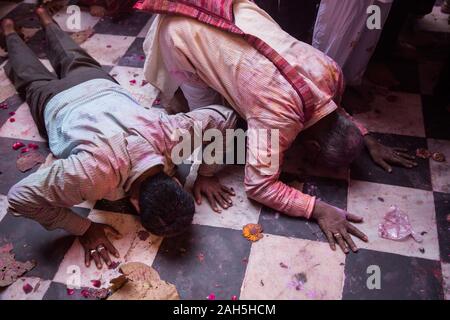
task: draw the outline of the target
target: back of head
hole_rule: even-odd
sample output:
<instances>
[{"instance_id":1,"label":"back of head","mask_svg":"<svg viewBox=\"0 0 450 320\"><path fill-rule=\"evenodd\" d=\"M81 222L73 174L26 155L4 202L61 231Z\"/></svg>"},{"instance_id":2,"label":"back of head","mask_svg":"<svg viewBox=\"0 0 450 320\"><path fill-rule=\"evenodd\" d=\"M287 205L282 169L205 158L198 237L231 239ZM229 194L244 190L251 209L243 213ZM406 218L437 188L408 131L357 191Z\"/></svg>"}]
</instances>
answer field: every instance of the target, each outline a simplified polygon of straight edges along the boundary
<instances>
[{"instance_id":1,"label":"back of head","mask_svg":"<svg viewBox=\"0 0 450 320\"><path fill-rule=\"evenodd\" d=\"M139 203L142 225L150 232L155 235L168 237L177 235L186 231L192 222L195 209L194 201L191 195L187 192L173 179L162 172L145 179L140 186Z\"/></svg>"},{"instance_id":2,"label":"back of head","mask_svg":"<svg viewBox=\"0 0 450 320\"><path fill-rule=\"evenodd\" d=\"M337 112L335 112L328 120L328 127L326 130L322 130L317 134L316 139L321 148L318 161L325 166L334 168L347 166L353 162L360 154L364 145L363 136L358 128L351 119Z\"/></svg>"}]
</instances>

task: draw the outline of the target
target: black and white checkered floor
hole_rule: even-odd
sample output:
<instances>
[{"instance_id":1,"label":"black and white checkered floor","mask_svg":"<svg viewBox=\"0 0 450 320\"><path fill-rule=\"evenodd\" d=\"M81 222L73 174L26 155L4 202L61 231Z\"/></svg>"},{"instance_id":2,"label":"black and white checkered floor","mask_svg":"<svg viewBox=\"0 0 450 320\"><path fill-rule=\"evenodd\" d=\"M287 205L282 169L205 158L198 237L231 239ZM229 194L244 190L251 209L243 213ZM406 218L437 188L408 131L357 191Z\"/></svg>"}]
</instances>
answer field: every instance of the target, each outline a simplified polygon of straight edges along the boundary
<instances>
[{"instance_id":1,"label":"black and white checkered floor","mask_svg":"<svg viewBox=\"0 0 450 320\"><path fill-rule=\"evenodd\" d=\"M220 214L213 213L206 205L198 206L191 232L175 238L165 239L153 236L143 242L136 234L142 228L127 201L86 203L76 207L75 211L94 220L112 224L125 236L115 243L121 254L120 262L141 261L156 268L162 278L176 285L183 299L204 299L212 293L219 299L230 299L234 296L244 299L438 299L449 298L450 270L450 162L440 163L428 160L419 160L419 166L414 170L397 169L389 175L373 164L366 153L348 170L329 172L312 168L298 168L295 146L285 166L284 180L297 183L305 191L351 212L364 216L365 222L360 228L369 235L370 243L358 243L362 249L356 254L345 255L338 251L332 252L315 223L285 217L248 200L243 189L243 167L229 167L222 174L223 180L237 191L234 207ZM7 102L8 109L0 110L0 246L12 242L17 260L36 260L37 266L14 284L0 291L0 299L84 299L78 290L72 295L67 295L66 284L75 274L80 275L82 287L91 287L91 280L100 279L104 287L117 270L86 269L83 264L83 251L75 238L61 231L48 232L34 222L8 215L6 195L10 187L29 173L21 173L16 167L16 159L20 152L12 150L12 144L18 141L39 143L41 153L49 153L45 141L39 135L29 113L27 104L22 101L5 75L3 68L6 58L0 58L0 103ZM377 93L372 111L355 116L387 144L408 148L412 152L421 147L441 151L450 159L450 112L446 103L432 92L449 51L449 26L437 7L434 13L418 23L431 42L424 50L424 58L418 62L396 61L391 66L402 83L396 90L386 93ZM151 15L139 11L117 24L108 19L94 18L83 12L82 28L93 27L95 32L82 46L146 106L150 101L148 85L142 84L144 57L142 43L151 22ZM408 213L415 230L424 235L424 242L419 244L412 239L396 242L378 238L377 226L391 205L396 205ZM38 24L32 13L33 4L26 3L16 4L2 1L0 15L14 17L33 34ZM264 239L252 244L242 237L241 230L246 223L261 223L264 229ZM367 269L371 265L379 266L381 273L381 290L369 290L366 283L369 276ZM42 30L31 36L28 43L48 66L43 49L45 45ZM63 11L55 17L63 28L66 16ZM22 288L27 283L37 289L27 295ZM14 111L15 122L8 121ZM297 286L301 274L302 287Z\"/></svg>"}]
</instances>

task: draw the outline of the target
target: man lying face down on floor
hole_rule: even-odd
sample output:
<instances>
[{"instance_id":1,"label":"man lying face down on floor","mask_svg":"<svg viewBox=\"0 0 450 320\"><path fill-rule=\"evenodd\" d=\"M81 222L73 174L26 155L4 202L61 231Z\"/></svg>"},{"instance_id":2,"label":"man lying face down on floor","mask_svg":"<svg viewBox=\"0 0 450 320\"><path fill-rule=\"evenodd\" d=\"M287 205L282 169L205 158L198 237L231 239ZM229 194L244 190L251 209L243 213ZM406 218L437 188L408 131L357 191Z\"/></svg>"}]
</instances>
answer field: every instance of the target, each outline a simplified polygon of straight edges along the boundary
<instances>
[{"instance_id":1,"label":"man lying face down on floor","mask_svg":"<svg viewBox=\"0 0 450 320\"><path fill-rule=\"evenodd\" d=\"M389 171L393 170L388 163L411 167L415 165L408 155L397 149L385 147L372 138L364 128L359 128L339 106L344 87L342 73L337 64L324 54L310 46L295 39L281 29L266 13L250 0L213 0L209 1L187 0L156 1L146 0L142 9L158 14L145 40L144 47L147 57L144 72L147 80L161 91L163 102L172 101L177 88L181 89L191 109L220 101L222 96L247 123L249 130L277 131L279 135L279 146L270 150L272 158L279 157L280 166L271 173L267 173L267 161L261 157L246 162L245 183L247 196L278 211L295 217L312 218L316 220L329 240L330 246L334 250L337 242L345 253L358 250L350 235L356 236L366 241L367 237L349 222L362 222L362 218L358 217L301 192L279 181L284 154L298 136L302 139L309 156L322 164L335 167L348 165L356 158L365 144L376 163ZM199 202L201 193L208 195L215 194L217 202L221 205L220 196L221 185L217 178L199 176L196 182L194 192ZM254 156L258 135L250 135L248 139L248 155Z\"/></svg>"},{"instance_id":2,"label":"man lying face down on floor","mask_svg":"<svg viewBox=\"0 0 450 320\"><path fill-rule=\"evenodd\" d=\"M109 254L118 255L117 251L107 237L106 232L118 233L111 226L95 223L72 212L69 208L88 200L94 201L102 199L117 200L129 195L140 213L142 225L153 234L164 236L174 236L186 230L191 224L195 208L193 199L173 177L174 167L171 157L171 151L178 142L172 136L180 129L192 132L193 126L201 124L201 131L211 128L222 130L234 127L236 118L235 113L230 109L216 105L199 109L189 113L170 116L154 109L147 110L141 106L90 56L53 22L45 10L39 7L37 13L44 27L48 44L48 57L59 78L48 71L14 31L14 22L8 19L2 22L2 28L5 34L9 56L6 72L18 91L25 96L40 133L48 138L50 149L58 160L32 174L12 187L8 194L9 208L11 213L35 220L49 230L60 228L78 236L85 251L85 262L88 267L93 258L98 269L102 267L102 259L108 266L111 262ZM201 166L199 171L210 170L211 167Z\"/></svg>"}]
</instances>

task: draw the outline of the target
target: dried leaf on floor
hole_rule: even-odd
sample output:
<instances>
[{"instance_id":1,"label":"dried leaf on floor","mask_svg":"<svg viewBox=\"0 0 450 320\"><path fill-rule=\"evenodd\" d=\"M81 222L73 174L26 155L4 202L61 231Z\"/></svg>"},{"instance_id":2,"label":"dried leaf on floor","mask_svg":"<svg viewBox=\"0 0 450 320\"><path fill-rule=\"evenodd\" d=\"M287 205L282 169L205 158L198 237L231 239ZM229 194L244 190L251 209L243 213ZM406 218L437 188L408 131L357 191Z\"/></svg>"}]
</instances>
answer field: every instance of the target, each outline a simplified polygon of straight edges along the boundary
<instances>
[{"instance_id":1,"label":"dried leaf on floor","mask_svg":"<svg viewBox=\"0 0 450 320\"><path fill-rule=\"evenodd\" d=\"M71 36L74 41L79 45L80 45L86 41L93 36L94 32L94 29L92 28L88 28L88 29L73 33Z\"/></svg>"},{"instance_id":2,"label":"dried leaf on floor","mask_svg":"<svg viewBox=\"0 0 450 320\"><path fill-rule=\"evenodd\" d=\"M35 167L36 165L41 164L45 162L45 158L40 152L36 151L30 151L32 152L27 152L22 154L17 158L16 165L18 169L22 172L25 172Z\"/></svg>"},{"instance_id":3,"label":"dried leaf on floor","mask_svg":"<svg viewBox=\"0 0 450 320\"><path fill-rule=\"evenodd\" d=\"M107 300L179 300L180 298L177 290L174 285L160 279L160 277L157 271L151 267L139 262L132 262L124 264L120 268L120 270L123 275L110 281L112 285L110 289L115 292Z\"/></svg>"},{"instance_id":4,"label":"dried leaf on floor","mask_svg":"<svg viewBox=\"0 0 450 320\"><path fill-rule=\"evenodd\" d=\"M263 229L261 225L257 224L247 224L243 229L243 236L250 241L255 242L263 238L262 231L263 233Z\"/></svg>"},{"instance_id":5,"label":"dried leaf on floor","mask_svg":"<svg viewBox=\"0 0 450 320\"><path fill-rule=\"evenodd\" d=\"M13 247L10 243L0 247L0 287L8 286L16 281L20 277L27 272L34 268L35 263L30 261L24 262L20 262L15 260L15 256L12 252Z\"/></svg>"}]
</instances>

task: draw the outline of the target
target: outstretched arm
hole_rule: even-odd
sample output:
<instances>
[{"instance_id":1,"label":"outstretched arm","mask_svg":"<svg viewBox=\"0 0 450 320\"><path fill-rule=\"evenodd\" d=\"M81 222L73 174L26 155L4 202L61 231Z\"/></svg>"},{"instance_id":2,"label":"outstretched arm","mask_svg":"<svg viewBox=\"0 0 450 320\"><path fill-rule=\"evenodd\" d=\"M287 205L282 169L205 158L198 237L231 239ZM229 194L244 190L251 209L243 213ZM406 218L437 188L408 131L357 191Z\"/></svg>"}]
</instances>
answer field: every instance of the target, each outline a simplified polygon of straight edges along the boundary
<instances>
[{"instance_id":1,"label":"outstretched arm","mask_svg":"<svg viewBox=\"0 0 450 320\"><path fill-rule=\"evenodd\" d=\"M249 121L249 128L255 128L268 127L273 128L278 127L279 144L276 143L277 139L269 141L265 144L255 143L255 139L259 141L262 137L249 133L248 152L245 180L247 195L251 198L282 213L292 216L316 220L329 241L331 247L334 251L337 243L346 254L350 248L354 251L358 250L350 235L356 236L367 242L367 237L352 224L352 222L362 222L362 218L351 214L345 211L327 204L315 198L285 184L279 180L284 153L296 136L300 128L288 125L287 121L276 125L274 121L262 123L260 118L255 121ZM265 145L269 146L270 159L264 159ZM272 138L277 132L270 129Z\"/></svg>"},{"instance_id":2,"label":"outstretched arm","mask_svg":"<svg viewBox=\"0 0 450 320\"><path fill-rule=\"evenodd\" d=\"M416 166L415 157L408 154L407 153L408 150L403 148L389 147L382 144L376 140L364 126L352 117L342 108L340 108L339 111L354 122L364 137L364 141L365 145L369 152L374 162L388 172L391 173L392 169L391 165L395 165L402 166L408 168L412 168Z\"/></svg>"},{"instance_id":3,"label":"outstretched arm","mask_svg":"<svg viewBox=\"0 0 450 320\"><path fill-rule=\"evenodd\" d=\"M120 178L112 167L111 162L100 154L93 156L85 151L65 159L57 160L48 167L41 169L22 180L11 188L8 194L9 209L12 214L35 220L48 230L63 229L74 235L80 236L80 241L86 250L86 264L89 265L92 257L95 261L98 268L102 265L100 256L107 264L111 263L107 251L115 255L119 254L105 235L105 231L116 232L111 227L91 222L89 219L80 216L71 211L70 208L87 200L97 200L103 198L112 188L116 187ZM104 249L96 251L99 247Z\"/></svg>"}]
</instances>

